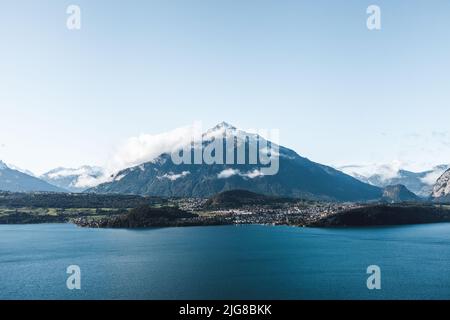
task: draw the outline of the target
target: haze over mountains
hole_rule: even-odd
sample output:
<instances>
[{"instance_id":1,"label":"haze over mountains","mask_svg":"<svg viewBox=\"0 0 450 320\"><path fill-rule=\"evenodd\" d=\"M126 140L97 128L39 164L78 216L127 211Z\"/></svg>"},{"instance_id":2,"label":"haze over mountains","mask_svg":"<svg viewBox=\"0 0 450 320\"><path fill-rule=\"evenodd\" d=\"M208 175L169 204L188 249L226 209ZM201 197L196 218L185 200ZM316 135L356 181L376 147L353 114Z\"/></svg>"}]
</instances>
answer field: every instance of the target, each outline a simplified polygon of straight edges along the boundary
<instances>
[{"instance_id":1,"label":"haze over mountains","mask_svg":"<svg viewBox=\"0 0 450 320\"><path fill-rule=\"evenodd\" d=\"M60 188L67 190L71 192L81 192L85 190L98 184L98 178L104 175L104 171L101 167L83 166L75 169L71 168L62 168L62 167L54 169L40 176L41 179Z\"/></svg>"},{"instance_id":2,"label":"haze over mountains","mask_svg":"<svg viewBox=\"0 0 450 320\"><path fill-rule=\"evenodd\" d=\"M87 166L74 169L68 168L56 168L38 177L24 170L16 170L11 166L0 162L0 190L28 192L33 191L115 193L177 197L207 197L227 190L242 189L269 195L344 201L366 201L383 199L387 201L418 201L417 195L425 198L450 200L449 173L449 165L441 165L422 172L412 172L390 165L366 166L344 166L336 169L312 161L287 148L269 142L268 146L276 146L279 157L279 172L275 175L266 175L261 172L261 163L255 164L186 164L177 165L173 162L170 154L164 153L149 161L120 171L110 176L103 168ZM227 141L235 141L235 151L238 145L245 145L248 151L251 142L268 143L262 137L238 129L227 123L221 123L202 135L204 148L220 137Z\"/></svg>"},{"instance_id":3,"label":"haze over mountains","mask_svg":"<svg viewBox=\"0 0 450 320\"><path fill-rule=\"evenodd\" d=\"M436 166L429 170L418 172L414 172L402 169L396 164L385 164L381 165L368 166L364 165L355 165L343 166L336 168L354 177L363 182L383 188L392 185L396 185L400 184L405 186L417 195L426 198L430 196L437 180L446 170L450 168L450 165L442 165Z\"/></svg>"}]
</instances>

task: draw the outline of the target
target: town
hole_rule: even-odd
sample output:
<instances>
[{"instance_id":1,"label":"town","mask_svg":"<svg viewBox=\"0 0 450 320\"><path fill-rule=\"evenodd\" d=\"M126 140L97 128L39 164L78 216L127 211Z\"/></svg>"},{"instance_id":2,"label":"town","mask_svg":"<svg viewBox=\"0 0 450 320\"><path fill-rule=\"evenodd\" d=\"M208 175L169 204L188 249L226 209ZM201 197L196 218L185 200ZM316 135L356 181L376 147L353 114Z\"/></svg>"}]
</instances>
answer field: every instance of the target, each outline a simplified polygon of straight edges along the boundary
<instances>
[{"instance_id":1,"label":"town","mask_svg":"<svg viewBox=\"0 0 450 320\"><path fill-rule=\"evenodd\" d=\"M188 198L182 199L170 199L169 202L177 206L182 210L193 213L198 215L197 220L202 221L206 221L209 219L219 220L225 224L252 224L275 225L289 225L304 226L325 217L341 212L365 206L363 204L353 203L328 202L307 200L294 200L283 202L255 204L246 205L236 208L207 208L208 199Z\"/></svg>"}]
</instances>

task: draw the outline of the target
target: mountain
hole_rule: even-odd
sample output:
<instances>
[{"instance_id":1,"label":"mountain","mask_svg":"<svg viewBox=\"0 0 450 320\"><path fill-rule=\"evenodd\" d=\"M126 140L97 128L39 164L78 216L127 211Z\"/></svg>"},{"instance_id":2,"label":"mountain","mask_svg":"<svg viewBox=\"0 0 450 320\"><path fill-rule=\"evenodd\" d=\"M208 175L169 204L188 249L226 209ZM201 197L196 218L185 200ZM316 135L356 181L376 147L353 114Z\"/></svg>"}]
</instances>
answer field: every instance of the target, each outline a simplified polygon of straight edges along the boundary
<instances>
[{"instance_id":1,"label":"mountain","mask_svg":"<svg viewBox=\"0 0 450 320\"><path fill-rule=\"evenodd\" d=\"M7 165L4 162L0 161L0 191L23 192L64 192L65 190L52 185L40 179L17 170L12 169Z\"/></svg>"},{"instance_id":2,"label":"mountain","mask_svg":"<svg viewBox=\"0 0 450 320\"><path fill-rule=\"evenodd\" d=\"M406 170L400 169L397 164L391 165L387 164L381 165L365 166L353 165L338 167L338 169L354 177L363 182L383 188L390 185L396 185L401 184L414 193L422 197L429 198L436 180L450 167L449 165L442 165L436 166L429 170L418 172L414 172Z\"/></svg>"},{"instance_id":3,"label":"mountain","mask_svg":"<svg viewBox=\"0 0 450 320\"><path fill-rule=\"evenodd\" d=\"M433 200L440 202L450 202L450 169L449 169L440 176L433 188L431 196Z\"/></svg>"},{"instance_id":4,"label":"mountain","mask_svg":"<svg viewBox=\"0 0 450 320\"><path fill-rule=\"evenodd\" d=\"M24 169L21 168L9 163L3 165L7 166L10 169L18 171L26 174L33 177L36 177L36 175L32 172L28 170Z\"/></svg>"},{"instance_id":5,"label":"mountain","mask_svg":"<svg viewBox=\"0 0 450 320\"><path fill-rule=\"evenodd\" d=\"M418 201L421 199L419 197L409 190L403 185L398 184L400 185L394 185L388 186L383 189L383 195L382 199L385 201L393 203L399 202L403 202Z\"/></svg>"},{"instance_id":6,"label":"mountain","mask_svg":"<svg viewBox=\"0 0 450 320\"><path fill-rule=\"evenodd\" d=\"M263 174L261 160L252 165L247 154L244 164L205 164L204 160L201 164L175 164L170 154L165 153L153 160L132 168L128 168L117 173L111 181L88 190L88 192L105 193L122 193L171 197L175 196L184 197L208 197L226 190L241 189L263 194L296 198L306 198L348 201L360 201L372 200L381 198L382 192L380 188L364 183L333 168L312 161L299 155L290 149L268 142L258 135L244 132L226 123L222 123L203 134L202 150L207 150L217 139L222 138L224 144L235 142L233 150L236 161L237 147L244 147L248 152L255 143L270 145L271 154L279 156L279 172L274 175ZM191 156L195 152L194 148L190 148ZM221 161L225 161L225 152Z\"/></svg>"},{"instance_id":7,"label":"mountain","mask_svg":"<svg viewBox=\"0 0 450 320\"><path fill-rule=\"evenodd\" d=\"M97 178L101 177L104 173L103 169L98 167L87 166L83 166L75 169L71 168L57 168L50 171L40 176L41 179L51 184L56 186L67 190L71 192L81 192L85 190L98 184L97 182Z\"/></svg>"}]
</instances>

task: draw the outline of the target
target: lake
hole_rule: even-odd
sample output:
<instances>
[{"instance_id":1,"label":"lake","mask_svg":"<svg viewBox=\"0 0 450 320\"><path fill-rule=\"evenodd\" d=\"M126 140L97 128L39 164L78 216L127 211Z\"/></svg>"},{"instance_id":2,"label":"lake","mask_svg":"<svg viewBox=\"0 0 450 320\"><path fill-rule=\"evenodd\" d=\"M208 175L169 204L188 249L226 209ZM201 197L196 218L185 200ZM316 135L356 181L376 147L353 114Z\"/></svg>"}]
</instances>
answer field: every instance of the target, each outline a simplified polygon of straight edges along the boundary
<instances>
[{"instance_id":1,"label":"lake","mask_svg":"<svg viewBox=\"0 0 450 320\"><path fill-rule=\"evenodd\" d=\"M21 225L0 225L0 299L450 299L450 223L391 227L338 229L302 228L282 226L224 226L145 229L141 230L85 229L69 224ZM369 265L378 265L381 269L381 290L368 290L366 284L368 276L366 270ZM81 290L68 290L66 268L70 265L78 265L81 270Z\"/></svg>"}]
</instances>

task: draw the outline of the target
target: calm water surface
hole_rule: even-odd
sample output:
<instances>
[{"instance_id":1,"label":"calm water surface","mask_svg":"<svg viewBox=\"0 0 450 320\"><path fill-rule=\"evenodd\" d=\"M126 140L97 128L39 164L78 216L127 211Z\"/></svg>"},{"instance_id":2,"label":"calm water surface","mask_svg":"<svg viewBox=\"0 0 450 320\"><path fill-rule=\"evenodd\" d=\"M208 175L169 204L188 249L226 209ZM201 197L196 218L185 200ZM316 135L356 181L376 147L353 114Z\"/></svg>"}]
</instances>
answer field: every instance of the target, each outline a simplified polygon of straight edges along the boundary
<instances>
[{"instance_id":1,"label":"calm water surface","mask_svg":"<svg viewBox=\"0 0 450 320\"><path fill-rule=\"evenodd\" d=\"M140 230L84 229L70 224L47 224L43 225L0 225L0 299L351 299L450 299L450 224L440 224L377 228L347 229L319 229L259 226L231 226L145 229ZM373 264L380 265L382 272L382 290L369 291L366 286L366 267ZM80 265L82 289L71 291L66 288L66 268L70 265Z\"/></svg>"}]
</instances>

